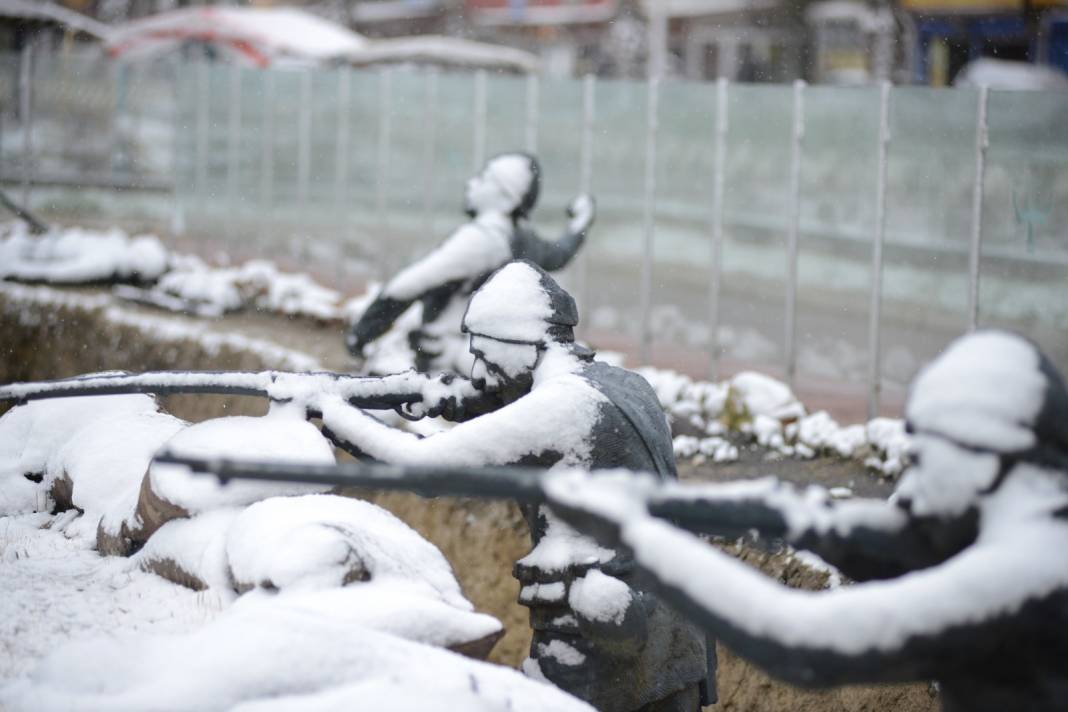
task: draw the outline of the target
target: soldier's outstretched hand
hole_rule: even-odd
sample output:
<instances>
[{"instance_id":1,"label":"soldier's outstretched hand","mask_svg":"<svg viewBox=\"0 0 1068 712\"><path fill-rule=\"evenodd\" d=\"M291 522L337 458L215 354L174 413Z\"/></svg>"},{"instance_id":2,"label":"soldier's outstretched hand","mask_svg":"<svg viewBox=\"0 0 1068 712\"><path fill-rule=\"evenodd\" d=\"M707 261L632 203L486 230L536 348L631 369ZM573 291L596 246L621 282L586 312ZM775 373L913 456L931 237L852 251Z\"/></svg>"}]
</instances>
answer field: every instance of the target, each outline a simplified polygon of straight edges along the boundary
<instances>
[{"instance_id":1,"label":"soldier's outstretched hand","mask_svg":"<svg viewBox=\"0 0 1068 712\"><path fill-rule=\"evenodd\" d=\"M580 194L571 201L566 210L568 217L570 218L568 226L570 232L574 233L585 232L591 227L594 221L596 212L596 206L594 198L588 194Z\"/></svg>"}]
</instances>

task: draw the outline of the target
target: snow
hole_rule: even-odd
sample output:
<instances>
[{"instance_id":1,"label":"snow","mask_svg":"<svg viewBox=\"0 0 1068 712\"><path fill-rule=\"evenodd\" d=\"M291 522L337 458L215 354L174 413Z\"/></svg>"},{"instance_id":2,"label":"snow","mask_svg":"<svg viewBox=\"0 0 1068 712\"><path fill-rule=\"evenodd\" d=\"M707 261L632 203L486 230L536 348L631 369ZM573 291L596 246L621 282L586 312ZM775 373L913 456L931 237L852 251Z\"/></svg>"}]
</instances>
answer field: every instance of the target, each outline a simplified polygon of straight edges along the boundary
<instances>
[{"instance_id":1,"label":"snow","mask_svg":"<svg viewBox=\"0 0 1068 712\"><path fill-rule=\"evenodd\" d=\"M571 666L578 666L583 664L586 659L586 655L575 649L575 648L563 641L558 639L554 639L547 643L538 643L539 659L549 658L554 659L562 665Z\"/></svg>"},{"instance_id":2,"label":"snow","mask_svg":"<svg viewBox=\"0 0 1068 712\"><path fill-rule=\"evenodd\" d=\"M340 293L315 283L308 274L280 272L271 262L264 260L252 260L238 267L212 268L196 257L183 256L174 258L174 268L162 276L154 287L139 295L127 291L118 293L140 300L156 300L161 307L172 302L203 316L215 316L246 308L296 316L303 316L323 321L335 321L341 318Z\"/></svg>"},{"instance_id":3,"label":"snow","mask_svg":"<svg viewBox=\"0 0 1068 712\"><path fill-rule=\"evenodd\" d=\"M143 547L130 559L145 570L150 570L152 564L169 562L204 584L222 601L229 603L234 598L225 549L228 531L241 510L237 508L221 508L188 518L174 519L165 523L151 535Z\"/></svg>"},{"instance_id":4,"label":"snow","mask_svg":"<svg viewBox=\"0 0 1068 712\"><path fill-rule=\"evenodd\" d=\"M519 598L520 602L527 604L536 602L557 603L562 602L565 597L566 590L564 581L547 583L536 583L523 586L520 591Z\"/></svg>"},{"instance_id":5,"label":"snow","mask_svg":"<svg viewBox=\"0 0 1068 712\"><path fill-rule=\"evenodd\" d=\"M1006 332L986 331L971 334L954 341L940 357L921 371L913 383L905 415L917 430L933 432L963 444L1003 452L1025 450L1035 443L1035 434L1032 427L1044 401L1047 381L1039 366L1039 354L1031 344L1022 338Z\"/></svg>"},{"instance_id":6,"label":"snow","mask_svg":"<svg viewBox=\"0 0 1068 712\"><path fill-rule=\"evenodd\" d=\"M65 645L48 656L29 678L14 682L0 692L0 701L14 712L21 710L229 710L244 702L263 702L244 709L315 709L356 702L355 708L391 710L391 697L399 692L408 706L416 695L421 699L420 709L448 709L465 695L489 710L591 710L554 688L523 678L519 673L376 631L341 615L328 615L296 605L262 605L262 600L250 599L228 609L211 623L193 631L169 636L114 636Z\"/></svg>"},{"instance_id":7,"label":"snow","mask_svg":"<svg viewBox=\"0 0 1068 712\"><path fill-rule=\"evenodd\" d=\"M912 449L919 455L918 460L904 475L895 491L895 497L902 501L907 501L911 512L918 516L940 516L960 514L974 503L978 494L994 484L1001 465L1000 459L995 453L974 451L961 448L940 437L933 437L921 432L913 436Z\"/></svg>"},{"instance_id":8,"label":"snow","mask_svg":"<svg viewBox=\"0 0 1068 712\"><path fill-rule=\"evenodd\" d=\"M470 301L464 320L465 327L472 334L488 336L494 339L530 343L538 343L546 341L546 331L553 312L548 293L542 288L538 270L523 262L511 262L500 269L477 291Z\"/></svg>"},{"instance_id":9,"label":"snow","mask_svg":"<svg viewBox=\"0 0 1068 712\"><path fill-rule=\"evenodd\" d=\"M142 478L155 451L185 425L182 421L160 412L154 399L145 395L120 395L38 401L14 408L0 418L0 516L43 510L46 496L57 478L66 477L72 483L72 504L85 513L78 525L83 536L95 538L97 524L106 511L133 512ZM26 474L42 475L38 485L24 478Z\"/></svg>"},{"instance_id":10,"label":"snow","mask_svg":"<svg viewBox=\"0 0 1068 712\"><path fill-rule=\"evenodd\" d=\"M177 50L188 41L207 42L233 60L256 66L265 66L284 59L320 62L364 49L367 41L361 36L340 25L295 8L262 8L207 7L180 9L156 14L115 26L105 46L111 56L129 59L145 59Z\"/></svg>"},{"instance_id":11,"label":"snow","mask_svg":"<svg viewBox=\"0 0 1068 712\"><path fill-rule=\"evenodd\" d=\"M736 412L748 414L751 418L762 416L782 421L797 419L804 415L804 408L787 385L757 372L743 372L734 376L730 381L730 399Z\"/></svg>"},{"instance_id":12,"label":"snow","mask_svg":"<svg viewBox=\"0 0 1068 712\"><path fill-rule=\"evenodd\" d=\"M572 583L569 594L569 602L571 609L588 620L621 624L632 601L630 588L622 581L608 575L594 568Z\"/></svg>"},{"instance_id":13,"label":"snow","mask_svg":"<svg viewBox=\"0 0 1068 712\"><path fill-rule=\"evenodd\" d=\"M471 465L508 464L522 461L524 457L551 449L562 454L561 463L575 465L588 461L591 444L589 440L589 424L593 422L606 398L577 374L565 373L539 381L537 377L542 368L552 368L552 360L547 352L535 374L535 387L528 395L496 411L424 438L389 427L372 417L349 406L340 398L324 397L319 404L323 422L331 431L353 443L369 455L381 461L400 464Z\"/></svg>"},{"instance_id":14,"label":"snow","mask_svg":"<svg viewBox=\"0 0 1068 712\"><path fill-rule=\"evenodd\" d=\"M234 581L263 585L269 581L271 588L307 590L338 587L346 583L346 576L355 569L372 582L387 580L404 583L407 587L461 610L471 610L471 605L463 596L449 564L439 550L390 513L368 502L332 495L310 495L301 497L272 498L251 505L237 519L227 536L226 551Z\"/></svg>"},{"instance_id":15,"label":"snow","mask_svg":"<svg viewBox=\"0 0 1068 712\"><path fill-rule=\"evenodd\" d=\"M314 426L296 414L281 409L274 410L265 417L236 416L213 419L190 426L169 441L167 450L179 456L203 458L221 457L251 461L279 461L306 464L335 464L333 447ZM160 498L193 514L211 509L249 504L271 496L304 494L328 489L323 486L251 481L237 481L222 485L215 478L191 473L183 466L154 462L148 472L150 488Z\"/></svg>"},{"instance_id":16,"label":"snow","mask_svg":"<svg viewBox=\"0 0 1068 712\"><path fill-rule=\"evenodd\" d=\"M482 214L471 222L461 226L430 254L405 268L386 284L383 292L386 297L405 301L415 299L431 288L451 282L468 280L490 272L511 259L510 235L511 227L507 218L494 214Z\"/></svg>"},{"instance_id":17,"label":"snow","mask_svg":"<svg viewBox=\"0 0 1068 712\"><path fill-rule=\"evenodd\" d=\"M101 231L73 228L52 231L42 236L32 236L22 222L0 226L0 279L10 279L59 283L80 283L113 280L153 281L168 269L168 253L157 237L147 235L131 237L117 228Z\"/></svg>"},{"instance_id":18,"label":"snow","mask_svg":"<svg viewBox=\"0 0 1068 712\"><path fill-rule=\"evenodd\" d=\"M453 37L429 35L417 36L370 40L364 49L349 54L347 58L351 63L362 64L384 62L431 62L455 65L517 70L524 72L536 72L540 63L536 55L516 48Z\"/></svg>"},{"instance_id":19,"label":"snow","mask_svg":"<svg viewBox=\"0 0 1068 712\"><path fill-rule=\"evenodd\" d=\"M35 514L0 517L0 641L0 681L8 681L28 673L41 657L74 638L111 636L118 632L182 632L212 620L221 606L213 595L199 594L142 571L125 559L99 556L83 538L67 539L60 524L70 515ZM11 702L0 687L0 708Z\"/></svg>"},{"instance_id":20,"label":"snow","mask_svg":"<svg viewBox=\"0 0 1068 712\"><path fill-rule=\"evenodd\" d=\"M538 514L546 519L546 529L544 535L530 552L518 561L518 565L533 568L545 572L562 572L575 565L580 566L602 564L611 560L616 555L613 550L599 546L591 539L579 533L557 517L547 507L541 507Z\"/></svg>"}]
</instances>

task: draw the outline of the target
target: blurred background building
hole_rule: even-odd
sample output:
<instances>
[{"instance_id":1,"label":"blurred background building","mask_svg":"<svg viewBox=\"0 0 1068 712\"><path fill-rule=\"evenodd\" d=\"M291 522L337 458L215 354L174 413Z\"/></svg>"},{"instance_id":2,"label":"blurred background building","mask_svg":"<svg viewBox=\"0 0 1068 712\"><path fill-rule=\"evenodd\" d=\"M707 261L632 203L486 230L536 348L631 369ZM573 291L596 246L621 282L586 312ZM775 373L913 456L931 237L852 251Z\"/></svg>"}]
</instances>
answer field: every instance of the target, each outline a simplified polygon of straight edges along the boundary
<instances>
[{"instance_id":1,"label":"blurred background building","mask_svg":"<svg viewBox=\"0 0 1068 712\"><path fill-rule=\"evenodd\" d=\"M591 73L607 77L642 77L653 67L657 73L697 80L723 77L742 82L779 82L802 78L815 83L862 84L880 80L943 86L958 78L992 82L1057 82L1057 73L1020 71L1019 63L1068 72L1068 0L903 0L870 3L857 0L484 0L263 0L207 2L203 0L0 0L0 49L18 50L32 32L52 43L102 40L110 27L160 13L193 6L298 7L370 38L393 38L432 35L467 39L522 49L539 56L541 73L551 76L574 76ZM979 67L961 75L967 66L985 58L995 60Z\"/></svg>"}]
</instances>

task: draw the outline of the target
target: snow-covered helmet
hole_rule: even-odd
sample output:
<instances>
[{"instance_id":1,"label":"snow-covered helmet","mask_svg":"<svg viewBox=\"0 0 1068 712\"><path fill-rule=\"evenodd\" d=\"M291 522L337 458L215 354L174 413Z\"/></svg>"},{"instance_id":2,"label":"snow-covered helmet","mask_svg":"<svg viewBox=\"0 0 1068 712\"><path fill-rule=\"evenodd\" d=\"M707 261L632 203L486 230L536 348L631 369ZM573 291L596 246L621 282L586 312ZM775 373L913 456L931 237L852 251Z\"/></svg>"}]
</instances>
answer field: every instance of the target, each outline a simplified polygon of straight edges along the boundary
<instances>
[{"instance_id":1,"label":"snow-covered helmet","mask_svg":"<svg viewBox=\"0 0 1068 712\"><path fill-rule=\"evenodd\" d=\"M578 311L574 300L548 273L532 262L521 260L511 262L494 272L472 297L465 313L461 327L463 332L507 342L538 344L545 344L551 341L569 343L574 341L573 328L578 322Z\"/></svg>"},{"instance_id":2,"label":"snow-covered helmet","mask_svg":"<svg viewBox=\"0 0 1068 712\"><path fill-rule=\"evenodd\" d=\"M541 169L538 160L532 155L520 152L510 152L495 156L487 162L486 169L506 194L515 199L516 207L511 214L515 218L527 217L539 198Z\"/></svg>"},{"instance_id":3,"label":"snow-covered helmet","mask_svg":"<svg viewBox=\"0 0 1068 712\"><path fill-rule=\"evenodd\" d=\"M1018 463L1031 463L1055 472L1068 473L1068 394L1063 381L1047 358L1029 341L1012 333L991 330L971 333L955 341L914 379L906 406L907 427L913 435L912 452L913 462L896 489L897 498L918 515L956 515L975 505L976 498L997 491Z\"/></svg>"},{"instance_id":4,"label":"snow-covered helmet","mask_svg":"<svg viewBox=\"0 0 1068 712\"><path fill-rule=\"evenodd\" d=\"M970 333L954 341L941 356L924 369L912 383L906 408L906 418L911 429L933 433L969 448L1030 459L1029 452L1053 448L1068 456L1068 392L1060 375L1045 355L1030 341L1013 333L993 329Z\"/></svg>"}]
</instances>

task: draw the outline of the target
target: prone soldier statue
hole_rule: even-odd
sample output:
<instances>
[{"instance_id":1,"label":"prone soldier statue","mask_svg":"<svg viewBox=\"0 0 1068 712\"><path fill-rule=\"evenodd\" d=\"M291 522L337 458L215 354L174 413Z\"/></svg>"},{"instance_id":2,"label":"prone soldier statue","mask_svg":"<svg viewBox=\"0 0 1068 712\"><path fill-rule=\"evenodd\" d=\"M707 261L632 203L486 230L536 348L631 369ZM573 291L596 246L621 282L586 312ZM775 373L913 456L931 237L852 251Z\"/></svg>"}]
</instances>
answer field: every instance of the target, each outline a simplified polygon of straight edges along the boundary
<instances>
[{"instance_id":1,"label":"prone soldier statue","mask_svg":"<svg viewBox=\"0 0 1068 712\"><path fill-rule=\"evenodd\" d=\"M423 438L388 426L334 396L318 403L323 423L330 437L351 450L391 464L480 467L489 465L574 466L590 469L618 468L655 473L660 479L676 479L670 431L654 392L640 375L593 360L594 353L573 342L577 313L574 301L540 266L517 260L496 271L473 296L462 321L474 360L471 380L480 393L468 398L448 395L436 402L425 401L408 406L408 415L437 414L463 421L450 430ZM605 712L693 712L714 698L714 646L654 594L629 557L576 534L545 505L524 505L534 545L530 554L514 566L521 585L520 603L528 607L534 633L526 671L540 675Z\"/></svg>"},{"instance_id":2,"label":"prone soldier statue","mask_svg":"<svg viewBox=\"0 0 1068 712\"><path fill-rule=\"evenodd\" d=\"M911 465L890 500L833 502L819 487L801 493L774 480L668 489L649 483L636 489L633 481L559 476L544 487L549 500L562 517L607 545L620 546L632 554L639 569L656 582L659 593L729 647L784 680L806 687L885 682L937 680L946 712L1013 710L1050 711L1068 709L1068 494L1068 389L1050 361L1031 343L1010 333L989 331L963 336L915 379L906 406L907 426L912 435ZM814 552L860 583L817 594L788 590L667 523L665 517L691 530L732 535L752 529Z\"/></svg>"},{"instance_id":3,"label":"prone soldier statue","mask_svg":"<svg viewBox=\"0 0 1068 712\"><path fill-rule=\"evenodd\" d=\"M355 357L363 357L368 346L384 335L410 306L419 301L422 309L421 326L408 335L418 372L453 371L467 373L472 359L460 334L460 322L469 297L492 272L512 259L526 259L551 272L564 268L583 245L596 213L592 198L586 195L577 196L568 207L569 222L565 234L555 242L539 238L527 220L539 196L542 168L533 156L521 153L505 153L489 160L482 171L467 182L465 193L465 210L472 219L455 230L438 248L393 276L346 335L346 346Z\"/></svg>"}]
</instances>

